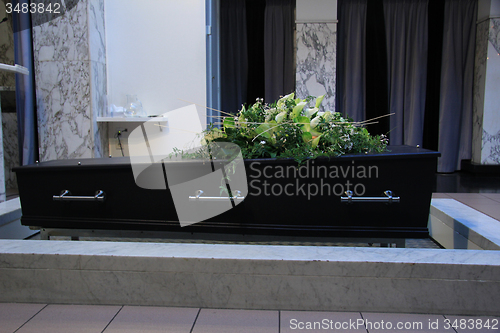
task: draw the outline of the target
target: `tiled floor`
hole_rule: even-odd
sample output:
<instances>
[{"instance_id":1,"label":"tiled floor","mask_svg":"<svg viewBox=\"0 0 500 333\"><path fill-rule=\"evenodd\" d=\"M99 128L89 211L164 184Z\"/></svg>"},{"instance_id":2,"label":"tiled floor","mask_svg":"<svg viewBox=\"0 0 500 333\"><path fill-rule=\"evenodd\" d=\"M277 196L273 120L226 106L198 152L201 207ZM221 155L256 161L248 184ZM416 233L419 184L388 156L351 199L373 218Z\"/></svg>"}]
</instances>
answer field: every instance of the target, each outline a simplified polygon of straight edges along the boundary
<instances>
[{"instance_id":1,"label":"tiled floor","mask_svg":"<svg viewBox=\"0 0 500 333\"><path fill-rule=\"evenodd\" d=\"M122 306L70 305L18 304L0 303L0 333L36 333L87 333L100 332L109 333L158 332L181 333L208 333L299 332L421 332L500 332L500 317L479 317L408 314L341 312L272 311L154 307Z\"/></svg>"}]
</instances>

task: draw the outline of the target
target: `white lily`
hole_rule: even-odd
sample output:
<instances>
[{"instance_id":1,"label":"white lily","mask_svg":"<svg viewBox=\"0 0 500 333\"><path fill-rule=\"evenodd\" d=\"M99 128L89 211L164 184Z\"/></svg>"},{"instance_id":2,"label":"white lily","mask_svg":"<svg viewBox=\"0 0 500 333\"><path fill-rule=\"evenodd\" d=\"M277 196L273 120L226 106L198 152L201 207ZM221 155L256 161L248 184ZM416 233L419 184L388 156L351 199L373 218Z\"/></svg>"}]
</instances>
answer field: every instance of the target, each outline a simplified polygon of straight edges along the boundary
<instances>
[{"instance_id":1,"label":"white lily","mask_svg":"<svg viewBox=\"0 0 500 333\"><path fill-rule=\"evenodd\" d=\"M319 108L315 107L316 108L308 108L305 112L305 116L309 118L310 118L316 113L319 111Z\"/></svg>"},{"instance_id":2,"label":"white lily","mask_svg":"<svg viewBox=\"0 0 500 333\"><path fill-rule=\"evenodd\" d=\"M319 116L315 117L315 118L311 120L310 125L312 129L316 128L319 123L321 119L321 118L322 117Z\"/></svg>"}]
</instances>

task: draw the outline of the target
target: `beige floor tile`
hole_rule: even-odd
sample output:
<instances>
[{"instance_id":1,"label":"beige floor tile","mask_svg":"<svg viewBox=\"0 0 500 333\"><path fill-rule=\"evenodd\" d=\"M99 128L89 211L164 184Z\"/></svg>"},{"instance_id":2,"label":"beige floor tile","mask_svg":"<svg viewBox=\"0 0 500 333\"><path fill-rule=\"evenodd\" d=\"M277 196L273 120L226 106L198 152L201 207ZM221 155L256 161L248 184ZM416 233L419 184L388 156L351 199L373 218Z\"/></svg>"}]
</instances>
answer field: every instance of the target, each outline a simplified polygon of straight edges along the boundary
<instances>
[{"instance_id":1,"label":"beige floor tile","mask_svg":"<svg viewBox=\"0 0 500 333\"><path fill-rule=\"evenodd\" d=\"M475 193L449 193L448 195L452 198L458 201L468 205L473 204L497 204L499 203L481 194Z\"/></svg>"},{"instance_id":2,"label":"beige floor tile","mask_svg":"<svg viewBox=\"0 0 500 333\"><path fill-rule=\"evenodd\" d=\"M279 333L279 311L247 310L233 310L211 309L202 309L199 315L193 330L193 333L266 333Z\"/></svg>"},{"instance_id":3,"label":"beige floor tile","mask_svg":"<svg viewBox=\"0 0 500 333\"><path fill-rule=\"evenodd\" d=\"M27 322L41 310L47 305L43 304L31 304L9 303L0 303L0 333L11 333L18 329Z\"/></svg>"},{"instance_id":4,"label":"beige floor tile","mask_svg":"<svg viewBox=\"0 0 500 333\"><path fill-rule=\"evenodd\" d=\"M158 332L181 333L189 333L192 328L199 311L197 308L184 308L133 306L125 306L118 314L103 333L136 333L142 332L153 333Z\"/></svg>"},{"instance_id":5,"label":"beige floor tile","mask_svg":"<svg viewBox=\"0 0 500 333\"><path fill-rule=\"evenodd\" d=\"M281 311L280 316L280 333L299 332L340 332L344 333L359 332L366 333L362 320L361 314L358 312L323 312L301 311Z\"/></svg>"},{"instance_id":6,"label":"beige floor tile","mask_svg":"<svg viewBox=\"0 0 500 333\"><path fill-rule=\"evenodd\" d=\"M403 332L408 333L412 332L417 333L429 333L454 332L453 328L445 328L445 317L441 315L401 314L385 313L369 313L363 312L362 315L365 321L366 328L369 333Z\"/></svg>"},{"instance_id":7,"label":"beige floor tile","mask_svg":"<svg viewBox=\"0 0 500 333\"><path fill-rule=\"evenodd\" d=\"M16 333L95 333L99 333L103 331L120 309L120 306L106 306L84 305L49 305L39 313Z\"/></svg>"},{"instance_id":8,"label":"beige floor tile","mask_svg":"<svg viewBox=\"0 0 500 333\"><path fill-rule=\"evenodd\" d=\"M487 197L500 203L500 193L481 193L482 195Z\"/></svg>"},{"instance_id":9,"label":"beige floor tile","mask_svg":"<svg viewBox=\"0 0 500 333\"><path fill-rule=\"evenodd\" d=\"M452 316L446 315L447 323L455 329L459 333L474 332L472 333L496 332L500 332L500 317L483 317L461 316Z\"/></svg>"}]
</instances>

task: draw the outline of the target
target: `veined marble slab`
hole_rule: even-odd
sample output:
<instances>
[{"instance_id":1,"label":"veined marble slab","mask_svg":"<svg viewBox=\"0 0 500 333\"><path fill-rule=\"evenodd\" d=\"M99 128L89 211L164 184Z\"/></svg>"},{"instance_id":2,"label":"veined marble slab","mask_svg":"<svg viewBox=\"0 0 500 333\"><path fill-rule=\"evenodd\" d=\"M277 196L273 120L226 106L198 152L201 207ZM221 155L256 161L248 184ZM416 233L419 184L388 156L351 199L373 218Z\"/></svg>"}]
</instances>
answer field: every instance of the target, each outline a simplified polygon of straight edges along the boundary
<instances>
[{"instance_id":1,"label":"veined marble slab","mask_svg":"<svg viewBox=\"0 0 500 333\"><path fill-rule=\"evenodd\" d=\"M0 25L0 63L10 65L14 65L14 35L12 25L12 14L7 14L5 5L5 1L0 1L0 12L5 13L1 17L8 16L8 21ZM11 72L3 71L0 70L0 86L15 86L15 74Z\"/></svg>"},{"instance_id":2,"label":"veined marble slab","mask_svg":"<svg viewBox=\"0 0 500 333\"><path fill-rule=\"evenodd\" d=\"M500 82L500 18L491 18L482 22L477 25L477 33L474 78L474 96L473 119L473 146L472 153L474 162L480 164L500 164L500 122L498 86Z\"/></svg>"},{"instance_id":3,"label":"veined marble slab","mask_svg":"<svg viewBox=\"0 0 500 333\"><path fill-rule=\"evenodd\" d=\"M3 137L3 130L1 125L0 127L0 179L0 202L5 202L6 198L5 175L4 160ZM1 101L0 102L0 125L2 122Z\"/></svg>"},{"instance_id":4,"label":"veined marble slab","mask_svg":"<svg viewBox=\"0 0 500 333\"><path fill-rule=\"evenodd\" d=\"M221 308L343 311L363 311L490 315L500 313L500 304L496 299L500 289L500 252L490 251L377 248L359 248L291 246L236 245L46 241L0 241L0 302L28 302L90 304L109 304L185 306Z\"/></svg>"},{"instance_id":5,"label":"veined marble slab","mask_svg":"<svg viewBox=\"0 0 500 333\"><path fill-rule=\"evenodd\" d=\"M106 109L106 55L104 27L104 0L80 0L62 15L47 22L37 25L33 29L33 37L38 119L41 151L40 161L73 158L90 158L108 156L108 151L106 142L107 134L106 127L95 122L100 112Z\"/></svg>"},{"instance_id":6,"label":"veined marble slab","mask_svg":"<svg viewBox=\"0 0 500 333\"><path fill-rule=\"evenodd\" d=\"M5 185L6 189L13 189L17 188L17 180L16 175L11 169L19 165L19 153L18 144L17 113L2 113L3 148L4 153L5 181Z\"/></svg>"},{"instance_id":7,"label":"veined marble slab","mask_svg":"<svg viewBox=\"0 0 500 333\"><path fill-rule=\"evenodd\" d=\"M336 23L299 23L297 26L297 46L296 93L298 97L305 98L308 96L317 96L325 95L322 105L324 110L335 111L336 79L336 56L337 42Z\"/></svg>"}]
</instances>

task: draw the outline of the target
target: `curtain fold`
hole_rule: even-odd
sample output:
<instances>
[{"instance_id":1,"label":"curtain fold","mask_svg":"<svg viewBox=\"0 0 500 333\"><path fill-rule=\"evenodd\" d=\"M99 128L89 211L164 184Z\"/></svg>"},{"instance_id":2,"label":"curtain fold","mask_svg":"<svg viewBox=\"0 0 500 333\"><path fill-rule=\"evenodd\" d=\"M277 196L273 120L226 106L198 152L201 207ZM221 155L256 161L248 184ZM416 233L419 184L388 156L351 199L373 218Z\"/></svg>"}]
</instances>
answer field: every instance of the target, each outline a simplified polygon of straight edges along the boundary
<instances>
[{"instance_id":1,"label":"curtain fold","mask_svg":"<svg viewBox=\"0 0 500 333\"><path fill-rule=\"evenodd\" d=\"M248 72L248 57L247 34L246 7L245 0L221 0L220 5L220 38L221 52L220 57L221 65L221 107L222 111L230 113L236 113L247 100Z\"/></svg>"},{"instance_id":2,"label":"curtain fold","mask_svg":"<svg viewBox=\"0 0 500 333\"><path fill-rule=\"evenodd\" d=\"M283 96L295 90L294 38L294 20L295 0L267 0L264 18L264 50L265 72L265 101L271 103Z\"/></svg>"},{"instance_id":3,"label":"curtain fold","mask_svg":"<svg viewBox=\"0 0 500 333\"><path fill-rule=\"evenodd\" d=\"M460 169L461 159L471 159L472 141L472 121L475 43L477 8L477 0L445 0L445 8L441 81L440 114L439 125L439 150L442 154L438 164L438 172L452 172Z\"/></svg>"},{"instance_id":4,"label":"curtain fold","mask_svg":"<svg viewBox=\"0 0 500 333\"><path fill-rule=\"evenodd\" d=\"M366 81L366 28L367 0L339 0L339 4L338 43L338 49L342 52L338 52L337 63L337 106L339 111L345 115L350 117L355 121L363 121L366 117L366 109L365 105L366 97L365 91Z\"/></svg>"},{"instance_id":5,"label":"curtain fold","mask_svg":"<svg viewBox=\"0 0 500 333\"><path fill-rule=\"evenodd\" d=\"M387 135L390 129L389 124L388 109L387 52L385 33L385 23L378 21L384 17L383 4L383 0L370 0L367 5L366 34L366 48L368 51L365 56L366 62L366 98L365 103L366 115L366 119L373 119L377 118L376 122L367 126L368 131L373 135Z\"/></svg>"},{"instance_id":6,"label":"curtain fold","mask_svg":"<svg viewBox=\"0 0 500 333\"><path fill-rule=\"evenodd\" d=\"M365 30L385 26L385 40L387 52L387 98L390 113L395 114L388 118L390 125L390 145L425 145L440 151L442 155L438 163L438 172L453 172L460 169L461 160L471 158L475 38L477 10L477 0L444 0L439 3L431 3L427 0L381 0L383 5L383 18L373 17L374 11L362 0L339 0L337 87L337 103L339 110L359 121L372 116L370 108L382 108L381 104L368 107L366 103L373 104L378 99L367 97L370 90L376 91L372 84L385 84L381 81L369 79L369 67L375 63L373 45L378 45L376 41L366 39L377 35L372 31ZM379 67L378 74L386 70ZM424 139L424 134L433 136ZM374 1L372 8L378 9ZM427 82L432 78L435 82Z\"/></svg>"},{"instance_id":7,"label":"curtain fold","mask_svg":"<svg viewBox=\"0 0 500 333\"><path fill-rule=\"evenodd\" d=\"M29 70L29 75L16 74L16 104L18 124L18 137L20 165L34 164L38 158L38 139L35 90L32 35L31 18L30 13L13 13L14 41L15 63L25 67ZM29 8L30 0L14 0L12 6L27 4Z\"/></svg>"},{"instance_id":8,"label":"curtain fold","mask_svg":"<svg viewBox=\"0 0 500 333\"><path fill-rule=\"evenodd\" d=\"M428 39L428 0L384 0L384 12L386 31L389 87L389 112L395 114L390 119L390 144L395 145L422 145L425 109L426 87L426 79Z\"/></svg>"}]
</instances>

